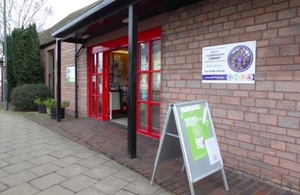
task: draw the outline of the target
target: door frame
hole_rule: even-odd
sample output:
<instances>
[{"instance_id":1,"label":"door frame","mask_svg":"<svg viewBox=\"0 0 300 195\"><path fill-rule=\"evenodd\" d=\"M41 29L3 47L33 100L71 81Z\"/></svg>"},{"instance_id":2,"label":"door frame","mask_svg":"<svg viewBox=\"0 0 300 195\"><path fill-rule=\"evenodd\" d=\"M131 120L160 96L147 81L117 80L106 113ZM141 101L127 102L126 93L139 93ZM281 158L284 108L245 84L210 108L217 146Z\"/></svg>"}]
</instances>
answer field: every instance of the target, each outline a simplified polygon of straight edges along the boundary
<instances>
[{"instance_id":1,"label":"door frame","mask_svg":"<svg viewBox=\"0 0 300 195\"><path fill-rule=\"evenodd\" d=\"M88 116L92 118L92 110L91 105L92 107L91 93L92 77L91 68L93 65L93 54L100 53L98 52L103 52L103 70L104 78L102 79L106 78L105 85L103 85L103 87L102 91L104 96L106 97L102 103L104 104L102 113L102 117L97 118L95 118L99 120L108 121L109 119L109 84L108 79L109 81L109 52L123 48L128 48L128 36L124 36L113 40L97 44L88 48L88 95ZM152 29L141 32L138 33L138 43L140 43L144 41L148 41L151 39L156 39L161 38L161 27L157 27Z\"/></svg>"}]
</instances>

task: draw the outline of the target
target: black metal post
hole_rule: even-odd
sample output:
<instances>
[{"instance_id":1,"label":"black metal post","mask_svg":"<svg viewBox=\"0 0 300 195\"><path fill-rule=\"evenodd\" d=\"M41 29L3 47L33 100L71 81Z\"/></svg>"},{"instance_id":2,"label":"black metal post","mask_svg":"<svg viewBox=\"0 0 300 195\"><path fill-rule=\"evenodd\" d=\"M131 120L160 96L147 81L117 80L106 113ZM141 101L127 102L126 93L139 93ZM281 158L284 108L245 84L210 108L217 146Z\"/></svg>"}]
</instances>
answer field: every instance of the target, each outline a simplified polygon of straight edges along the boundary
<instances>
[{"instance_id":1,"label":"black metal post","mask_svg":"<svg viewBox=\"0 0 300 195\"><path fill-rule=\"evenodd\" d=\"M77 54L78 50L77 43L75 45L75 118L78 118L78 85L77 74L78 58Z\"/></svg>"},{"instance_id":2,"label":"black metal post","mask_svg":"<svg viewBox=\"0 0 300 195\"><path fill-rule=\"evenodd\" d=\"M129 57L128 80L128 86L129 84L128 93L128 147L128 152L130 159L136 158L137 149L136 147L137 143L136 136L137 138L136 129L136 88L137 56L137 33L138 35L137 25L138 21L137 16L137 4L133 4L129 6L129 20L128 33Z\"/></svg>"},{"instance_id":3,"label":"black metal post","mask_svg":"<svg viewBox=\"0 0 300 195\"><path fill-rule=\"evenodd\" d=\"M56 82L57 80L56 85L56 118L57 122L61 122L61 39L56 39Z\"/></svg>"},{"instance_id":4,"label":"black metal post","mask_svg":"<svg viewBox=\"0 0 300 195\"><path fill-rule=\"evenodd\" d=\"M7 111L9 110L8 97L8 88L7 71L7 28L6 11L6 0L4 0L4 5L3 3L4 9L3 14L4 32L4 48L3 46L4 51L3 62L4 76L3 80L4 79L3 87L4 91L4 110Z\"/></svg>"}]
</instances>

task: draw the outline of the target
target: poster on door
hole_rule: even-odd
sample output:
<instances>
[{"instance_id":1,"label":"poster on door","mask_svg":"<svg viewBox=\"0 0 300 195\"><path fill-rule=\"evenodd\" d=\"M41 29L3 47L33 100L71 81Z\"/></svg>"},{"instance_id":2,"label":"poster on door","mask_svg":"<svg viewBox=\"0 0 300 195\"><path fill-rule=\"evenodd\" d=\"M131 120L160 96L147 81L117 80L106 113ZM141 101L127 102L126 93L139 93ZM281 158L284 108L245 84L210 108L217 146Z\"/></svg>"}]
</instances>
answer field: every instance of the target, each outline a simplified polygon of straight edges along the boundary
<instances>
[{"instance_id":1,"label":"poster on door","mask_svg":"<svg viewBox=\"0 0 300 195\"><path fill-rule=\"evenodd\" d=\"M255 75L256 53L256 41L250 41L248 42L241 42L237 43L205 47L202 48L202 83L232 83L255 84Z\"/></svg>"}]
</instances>

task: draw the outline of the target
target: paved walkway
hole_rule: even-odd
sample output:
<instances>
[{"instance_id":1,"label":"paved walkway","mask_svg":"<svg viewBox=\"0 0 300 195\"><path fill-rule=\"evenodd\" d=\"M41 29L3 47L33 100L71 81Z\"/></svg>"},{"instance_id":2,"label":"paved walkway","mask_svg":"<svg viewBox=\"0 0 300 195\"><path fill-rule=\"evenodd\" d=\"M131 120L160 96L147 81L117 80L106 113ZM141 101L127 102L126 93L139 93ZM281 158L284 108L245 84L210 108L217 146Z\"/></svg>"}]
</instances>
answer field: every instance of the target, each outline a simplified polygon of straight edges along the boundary
<instances>
[{"instance_id":1,"label":"paved walkway","mask_svg":"<svg viewBox=\"0 0 300 195\"><path fill-rule=\"evenodd\" d=\"M74 195L104 195L108 194L123 195L149 194L162 195L172 194L156 184L150 186L150 180L124 166L119 164L103 155L86 147L42 126L23 116L23 114L0 109L0 195Z\"/></svg>"},{"instance_id":2,"label":"paved walkway","mask_svg":"<svg viewBox=\"0 0 300 195\"><path fill-rule=\"evenodd\" d=\"M51 119L48 115L35 112L25 113L17 113L5 112L0 110L0 155L0 191L8 190L7 192L21 188L22 193L10 193L15 194L25 194L26 189L34 194L67 194L65 191L71 194L138 194L142 195L159 194L172 194L159 187L160 186L176 194L189 195L190 191L186 173L181 172L183 160L179 158L162 163L158 166L155 177L155 183L159 185L149 186L153 170L153 165L158 146L158 141L139 135L137 137L137 158L131 160L127 156L127 132L125 127L111 122L104 122L86 118L75 119L68 116L60 122ZM294 195L300 193L283 187L268 183L260 179L239 173L225 168L229 191L225 191L222 177L220 172L211 175L194 184L195 194L200 195ZM7 168L15 164L15 167ZM62 190L62 193L54 190ZM23 116L31 120L27 120Z\"/></svg>"}]
</instances>

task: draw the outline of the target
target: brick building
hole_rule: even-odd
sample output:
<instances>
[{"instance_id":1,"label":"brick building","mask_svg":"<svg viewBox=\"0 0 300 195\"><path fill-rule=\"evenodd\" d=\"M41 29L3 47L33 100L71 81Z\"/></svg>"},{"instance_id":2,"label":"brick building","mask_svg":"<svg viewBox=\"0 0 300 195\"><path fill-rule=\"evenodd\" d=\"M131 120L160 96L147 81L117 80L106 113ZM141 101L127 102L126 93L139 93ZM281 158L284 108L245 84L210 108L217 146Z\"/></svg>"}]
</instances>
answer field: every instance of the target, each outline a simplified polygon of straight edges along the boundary
<instances>
[{"instance_id":1,"label":"brick building","mask_svg":"<svg viewBox=\"0 0 300 195\"><path fill-rule=\"evenodd\" d=\"M147 1L138 1L138 9L144 9L145 13L139 12L138 31L137 81L136 102L137 110L135 118L137 122L136 128L139 133L159 139L159 133L163 128L169 103L203 99L208 101L224 164L229 167L300 191L300 51L300 0L202 0L200 1L187 1L186 5L174 5L171 10L165 9L149 14ZM68 100L72 103L66 112L83 117L88 117L100 120L110 120L108 91L115 86L109 85L111 60L118 63L112 68L121 74L112 73L113 80L117 80L121 89L123 80L128 80L128 75L117 68L127 67L126 62L131 60L129 56L123 61L122 50L128 55L128 23L118 24L115 19L126 17L127 9L116 9L116 13L104 15L109 8L110 4L103 6L104 0L85 8L78 17L53 30L52 35L62 40L61 47L61 99ZM202 83L202 48L243 42L256 41L255 84L229 83ZM53 70L55 69L55 39L51 39L41 46L41 52L46 70L46 83L53 87L55 86ZM77 70L77 93L74 82L67 81L67 74L75 65ZM141 95L143 74L151 84L147 89L148 95L145 100ZM156 91L154 82L159 82L158 97ZM161 1L148 1L154 4L160 5ZM146 47L147 57L143 56L143 52ZM144 64L149 68L143 69ZM165 3L161 7L168 7Z\"/></svg>"}]
</instances>

